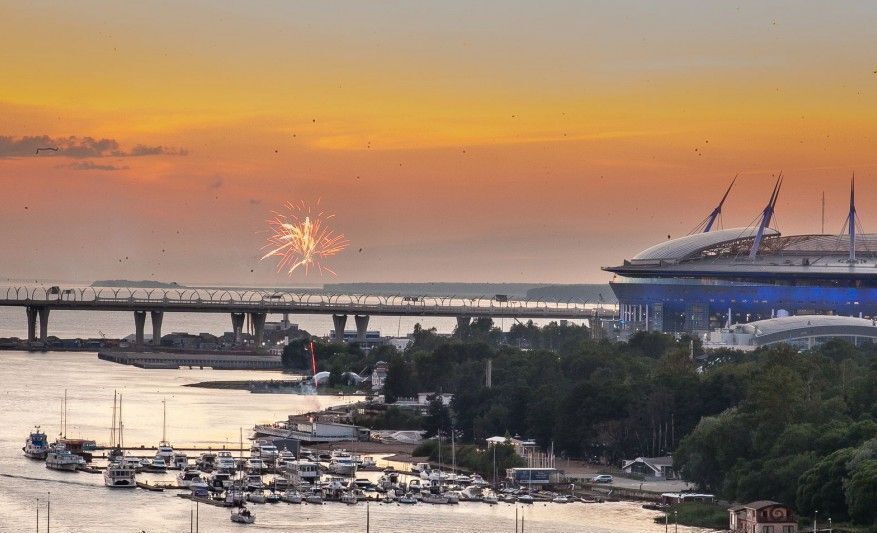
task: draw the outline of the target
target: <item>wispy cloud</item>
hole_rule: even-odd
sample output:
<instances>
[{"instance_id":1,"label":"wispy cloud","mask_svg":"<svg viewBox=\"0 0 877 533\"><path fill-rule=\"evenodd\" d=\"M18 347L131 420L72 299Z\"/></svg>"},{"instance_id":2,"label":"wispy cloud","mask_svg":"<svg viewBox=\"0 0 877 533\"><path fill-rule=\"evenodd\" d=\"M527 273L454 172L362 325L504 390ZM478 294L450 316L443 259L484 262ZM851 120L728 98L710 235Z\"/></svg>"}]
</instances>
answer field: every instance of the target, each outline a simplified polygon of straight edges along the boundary
<instances>
[{"instance_id":1,"label":"wispy cloud","mask_svg":"<svg viewBox=\"0 0 877 533\"><path fill-rule=\"evenodd\" d=\"M78 158L121 157L130 157L164 155L187 155L189 151L179 148L138 144L128 150L124 149L115 139L71 136L54 138L47 135L18 137L6 136L0 136L0 158L12 158L38 155L42 157L48 156Z\"/></svg>"},{"instance_id":2,"label":"wispy cloud","mask_svg":"<svg viewBox=\"0 0 877 533\"><path fill-rule=\"evenodd\" d=\"M74 162L69 165L66 165L66 168L70 168L74 170L88 171L92 170L101 171L110 171L125 170L129 168L128 166L119 166L108 164L100 164L88 160L84 161L80 161Z\"/></svg>"}]
</instances>

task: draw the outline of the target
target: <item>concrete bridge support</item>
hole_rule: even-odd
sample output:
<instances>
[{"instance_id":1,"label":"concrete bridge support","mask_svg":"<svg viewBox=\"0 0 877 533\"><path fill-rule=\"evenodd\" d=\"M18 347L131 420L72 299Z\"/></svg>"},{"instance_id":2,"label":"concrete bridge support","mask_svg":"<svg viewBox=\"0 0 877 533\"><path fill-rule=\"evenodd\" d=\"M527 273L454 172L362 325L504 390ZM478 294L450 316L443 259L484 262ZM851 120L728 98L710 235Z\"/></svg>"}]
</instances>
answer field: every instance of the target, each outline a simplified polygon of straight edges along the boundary
<instances>
[{"instance_id":1,"label":"concrete bridge support","mask_svg":"<svg viewBox=\"0 0 877 533\"><path fill-rule=\"evenodd\" d=\"M135 329L135 345L141 348L144 344L144 329L146 317L146 311L134 311Z\"/></svg>"},{"instance_id":2,"label":"concrete bridge support","mask_svg":"<svg viewBox=\"0 0 877 533\"><path fill-rule=\"evenodd\" d=\"M234 344L237 345L241 343L242 334L245 318L245 313L231 313L231 317L233 329L234 339Z\"/></svg>"},{"instance_id":3,"label":"concrete bridge support","mask_svg":"<svg viewBox=\"0 0 877 533\"><path fill-rule=\"evenodd\" d=\"M45 343L47 339L48 322L50 310L48 307L39 307L38 311L40 327L40 338L41 342Z\"/></svg>"},{"instance_id":4,"label":"concrete bridge support","mask_svg":"<svg viewBox=\"0 0 877 533\"><path fill-rule=\"evenodd\" d=\"M357 332L357 342L362 343L366 341L366 337L369 320L369 315L356 315L354 316Z\"/></svg>"},{"instance_id":5,"label":"concrete bridge support","mask_svg":"<svg viewBox=\"0 0 877 533\"><path fill-rule=\"evenodd\" d=\"M161 346L161 339L162 335L161 330L163 318L163 311L152 311L151 313L152 331L153 329L152 342L153 346Z\"/></svg>"},{"instance_id":6,"label":"concrete bridge support","mask_svg":"<svg viewBox=\"0 0 877 533\"><path fill-rule=\"evenodd\" d=\"M255 341L255 347L260 347L263 345L264 329L267 313L251 313L250 316L253 326Z\"/></svg>"},{"instance_id":7,"label":"concrete bridge support","mask_svg":"<svg viewBox=\"0 0 877 533\"><path fill-rule=\"evenodd\" d=\"M36 322L38 314L38 308L29 306L26 308L26 312L28 327L28 343L36 341Z\"/></svg>"},{"instance_id":8,"label":"concrete bridge support","mask_svg":"<svg viewBox=\"0 0 877 533\"><path fill-rule=\"evenodd\" d=\"M333 314L332 316L335 336L335 342L344 342L344 335L347 318L347 314Z\"/></svg>"}]
</instances>

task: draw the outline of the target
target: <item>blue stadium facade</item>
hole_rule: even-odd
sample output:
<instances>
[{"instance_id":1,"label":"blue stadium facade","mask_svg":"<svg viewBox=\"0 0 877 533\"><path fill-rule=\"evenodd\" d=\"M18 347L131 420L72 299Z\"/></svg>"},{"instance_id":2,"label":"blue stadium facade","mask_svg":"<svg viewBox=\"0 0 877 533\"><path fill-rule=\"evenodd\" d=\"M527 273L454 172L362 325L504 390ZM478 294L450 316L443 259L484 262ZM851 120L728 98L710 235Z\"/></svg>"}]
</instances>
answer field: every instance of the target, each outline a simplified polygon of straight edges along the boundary
<instances>
[{"instance_id":1,"label":"blue stadium facade","mask_svg":"<svg viewBox=\"0 0 877 533\"><path fill-rule=\"evenodd\" d=\"M781 185L779 180L757 227L713 230L724 199L703 224L703 231L652 246L617 266L603 268L616 275L610 284L620 304L620 316L625 332L641 330L701 333L725 324L746 322L787 315L820 314L877 317L877 234L858 234L854 197L852 193L847 228L841 235L800 235L784 236L769 227Z\"/></svg>"}]
</instances>

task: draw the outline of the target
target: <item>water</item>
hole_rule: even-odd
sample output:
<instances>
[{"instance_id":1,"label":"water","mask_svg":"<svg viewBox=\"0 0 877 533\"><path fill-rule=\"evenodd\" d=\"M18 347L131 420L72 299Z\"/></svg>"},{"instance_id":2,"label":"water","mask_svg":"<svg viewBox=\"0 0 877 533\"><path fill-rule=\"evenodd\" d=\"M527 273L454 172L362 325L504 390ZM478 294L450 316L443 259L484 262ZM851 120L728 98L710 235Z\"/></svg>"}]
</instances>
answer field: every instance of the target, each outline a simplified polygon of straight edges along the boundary
<instances>
[{"instance_id":1,"label":"water","mask_svg":"<svg viewBox=\"0 0 877 533\"><path fill-rule=\"evenodd\" d=\"M37 499L42 501L41 521L45 532L45 497L51 492L52 532L189 532L191 503L176 496L176 492L153 493L140 490L109 490L102 485L102 475L57 472L46 469L42 463L25 458L20 450L31 427L40 423L51 439L59 432L62 394L68 390L68 436L108 441L114 388L124 395L125 444L156 444L161 437L162 414L161 400L167 398L167 436L177 447L185 444L238 447L240 427L245 435L255 422L279 420L291 413L300 413L356 398L285 395L255 395L243 391L194 388L181 385L204 380L253 378L253 372L200 370L147 370L100 361L94 353L50 353L0 352L0 505L0 532L35 531ZM454 506L371 504L371 531L384 532L439 531L446 532L513 532L515 507L507 503L491 507L473 502ZM656 514L631 503L532 505L521 509L529 531L594 532L664 531L651 521ZM330 532L365 530L365 505L293 506L282 504L253 506L258 522L251 530ZM202 505L199 509L201 532L234 531L226 509ZM278 372L260 372L256 376L265 378L280 377ZM156 480L162 476L138 475L141 480Z\"/></svg>"}]
</instances>

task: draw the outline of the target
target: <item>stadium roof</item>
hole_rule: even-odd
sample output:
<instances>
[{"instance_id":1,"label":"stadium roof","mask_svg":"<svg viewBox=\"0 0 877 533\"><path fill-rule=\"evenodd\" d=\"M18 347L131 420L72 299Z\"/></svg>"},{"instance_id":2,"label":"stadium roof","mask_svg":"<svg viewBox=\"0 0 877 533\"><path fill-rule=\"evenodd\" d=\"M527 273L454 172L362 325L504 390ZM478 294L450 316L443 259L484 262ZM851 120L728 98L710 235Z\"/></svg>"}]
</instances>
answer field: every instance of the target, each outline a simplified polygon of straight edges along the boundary
<instances>
[{"instance_id":1,"label":"stadium roof","mask_svg":"<svg viewBox=\"0 0 877 533\"><path fill-rule=\"evenodd\" d=\"M726 245L742 241L753 239L758 229L750 227L748 228L734 228L694 234L679 238L669 240L653 246L641 252L632 258L631 262L635 264L640 263L649 263L661 261L680 261L696 255L703 250L721 245ZM765 228L764 236L776 236L780 233L770 228Z\"/></svg>"}]
</instances>

